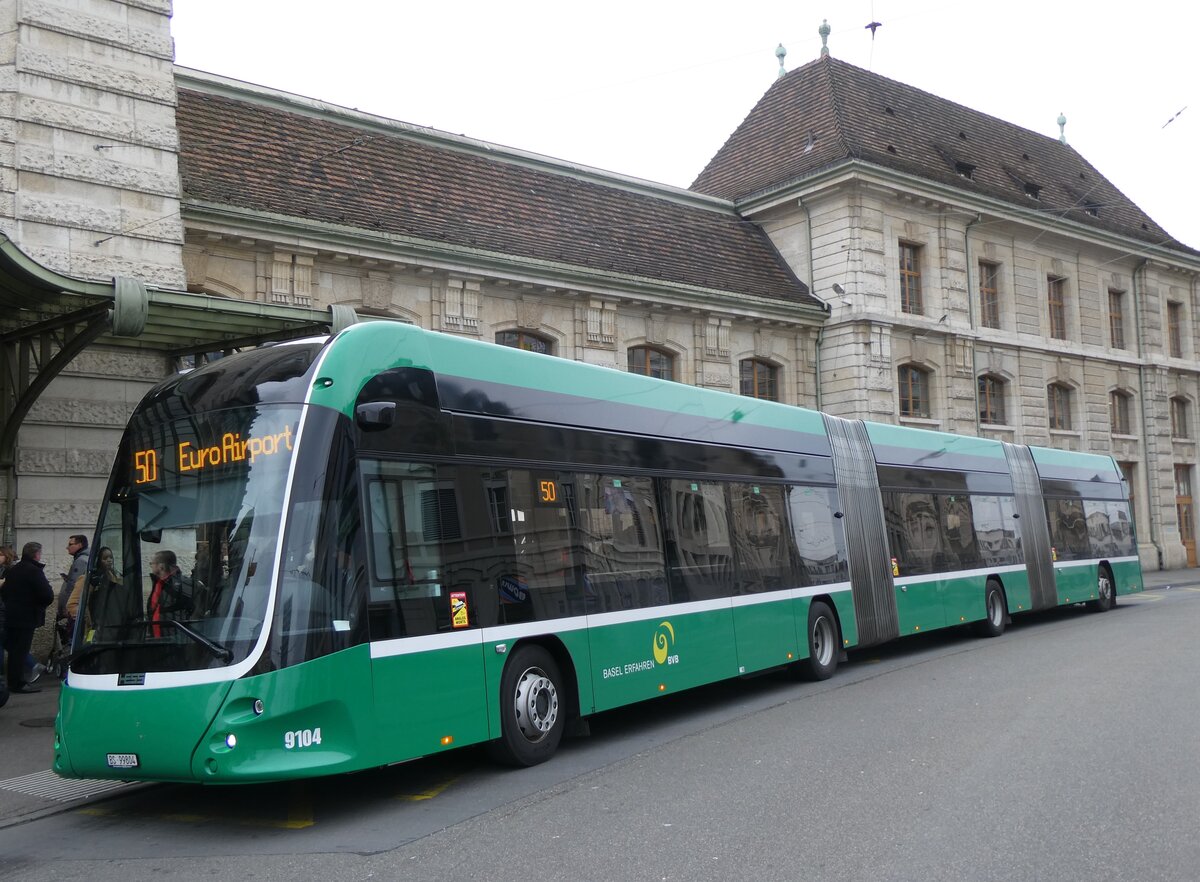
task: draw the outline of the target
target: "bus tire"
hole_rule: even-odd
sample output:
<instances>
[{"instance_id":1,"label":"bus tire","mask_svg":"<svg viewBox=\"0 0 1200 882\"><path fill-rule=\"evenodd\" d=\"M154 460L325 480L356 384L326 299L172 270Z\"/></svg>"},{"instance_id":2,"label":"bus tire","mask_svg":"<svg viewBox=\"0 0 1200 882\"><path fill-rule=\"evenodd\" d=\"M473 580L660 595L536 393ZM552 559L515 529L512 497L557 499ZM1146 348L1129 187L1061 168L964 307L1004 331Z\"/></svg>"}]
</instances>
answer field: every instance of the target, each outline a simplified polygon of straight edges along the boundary
<instances>
[{"instance_id":1,"label":"bus tire","mask_svg":"<svg viewBox=\"0 0 1200 882\"><path fill-rule=\"evenodd\" d=\"M975 631L979 636L989 638L1001 636L1005 629L1007 613L1003 589L998 581L994 579L988 579L985 589L985 616L983 620L975 623Z\"/></svg>"},{"instance_id":2,"label":"bus tire","mask_svg":"<svg viewBox=\"0 0 1200 882\"><path fill-rule=\"evenodd\" d=\"M796 672L801 679L815 681L827 680L836 670L840 654L840 635L837 621L830 607L824 601L814 601L809 607L807 627L808 658L804 659L797 663Z\"/></svg>"},{"instance_id":3,"label":"bus tire","mask_svg":"<svg viewBox=\"0 0 1200 882\"><path fill-rule=\"evenodd\" d=\"M500 688L501 737L489 743L488 749L493 758L505 764L521 767L533 766L549 759L555 752L563 735L567 705L558 664L546 649L537 645L526 645L518 648L508 660L503 671Z\"/></svg>"},{"instance_id":4,"label":"bus tire","mask_svg":"<svg viewBox=\"0 0 1200 882\"><path fill-rule=\"evenodd\" d=\"M1116 604L1116 595L1115 584L1111 573L1107 567L1103 566L1099 569L1097 581L1097 598L1087 603L1088 608L1096 612L1104 612L1113 608Z\"/></svg>"}]
</instances>

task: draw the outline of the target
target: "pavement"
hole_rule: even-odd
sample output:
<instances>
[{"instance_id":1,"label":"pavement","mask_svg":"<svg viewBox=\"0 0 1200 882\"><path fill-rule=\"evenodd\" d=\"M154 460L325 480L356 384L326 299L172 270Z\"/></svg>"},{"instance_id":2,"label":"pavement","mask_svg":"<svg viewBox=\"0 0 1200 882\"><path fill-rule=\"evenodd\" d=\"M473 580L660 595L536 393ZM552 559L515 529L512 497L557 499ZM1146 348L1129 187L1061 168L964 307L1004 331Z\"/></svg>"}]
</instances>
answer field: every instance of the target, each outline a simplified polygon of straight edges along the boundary
<instances>
[{"instance_id":1,"label":"pavement","mask_svg":"<svg viewBox=\"0 0 1200 882\"><path fill-rule=\"evenodd\" d=\"M54 734L53 725L57 712L61 683L55 678L45 675L35 684L43 691L33 694L14 694L0 711L0 828L11 826L114 796L133 788L146 785L107 781L70 780L59 777L52 772ZM1143 578L1145 590L1168 590L1175 587L1200 585L1200 568L1145 572Z\"/></svg>"}]
</instances>

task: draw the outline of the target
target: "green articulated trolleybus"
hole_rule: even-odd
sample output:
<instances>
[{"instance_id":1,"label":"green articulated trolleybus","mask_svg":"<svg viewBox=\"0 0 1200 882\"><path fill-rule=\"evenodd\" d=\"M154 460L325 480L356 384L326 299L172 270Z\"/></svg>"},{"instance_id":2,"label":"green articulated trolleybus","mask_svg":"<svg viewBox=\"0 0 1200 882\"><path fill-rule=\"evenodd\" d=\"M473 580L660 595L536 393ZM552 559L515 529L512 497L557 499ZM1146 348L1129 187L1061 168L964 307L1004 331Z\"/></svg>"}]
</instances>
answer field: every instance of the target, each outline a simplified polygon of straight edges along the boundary
<instances>
[{"instance_id":1,"label":"green articulated trolleybus","mask_svg":"<svg viewBox=\"0 0 1200 882\"><path fill-rule=\"evenodd\" d=\"M846 650L964 623L995 637L1016 613L1084 602L1101 611L1142 586L1127 492L1112 458L858 421L378 321L354 325L334 337L280 344L229 356L161 383L137 407L123 438L100 518L56 728L55 769L61 776L221 783L267 781L368 769L479 742L513 765L532 765L552 756L566 728L589 714L728 678L786 666L811 679L830 677Z\"/></svg>"}]
</instances>

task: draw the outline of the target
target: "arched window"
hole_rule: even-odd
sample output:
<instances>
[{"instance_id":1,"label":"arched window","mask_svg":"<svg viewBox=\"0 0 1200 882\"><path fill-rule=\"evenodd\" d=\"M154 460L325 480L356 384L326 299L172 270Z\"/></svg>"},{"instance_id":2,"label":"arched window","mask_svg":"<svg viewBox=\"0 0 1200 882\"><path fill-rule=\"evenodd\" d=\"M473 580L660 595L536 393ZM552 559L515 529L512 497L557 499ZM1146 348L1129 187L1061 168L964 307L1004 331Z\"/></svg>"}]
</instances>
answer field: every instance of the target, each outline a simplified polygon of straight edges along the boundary
<instances>
[{"instance_id":1,"label":"arched window","mask_svg":"<svg viewBox=\"0 0 1200 882\"><path fill-rule=\"evenodd\" d=\"M1123 391L1116 390L1110 393L1110 424L1112 435L1131 435L1131 395Z\"/></svg>"},{"instance_id":2,"label":"arched window","mask_svg":"<svg viewBox=\"0 0 1200 882\"><path fill-rule=\"evenodd\" d=\"M742 395L773 401L778 401L778 367L759 359L745 359L740 362L740 391Z\"/></svg>"},{"instance_id":3,"label":"arched window","mask_svg":"<svg viewBox=\"0 0 1200 882\"><path fill-rule=\"evenodd\" d=\"M1049 428L1053 430L1072 430L1072 391L1070 387L1057 383L1047 386L1047 406L1049 422Z\"/></svg>"},{"instance_id":4,"label":"arched window","mask_svg":"<svg viewBox=\"0 0 1200 882\"><path fill-rule=\"evenodd\" d=\"M1177 396L1170 399L1171 427L1171 433L1174 438L1188 439L1192 437L1190 423L1190 402L1185 398Z\"/></svg>"},{"instance_id":5,"label":"arched window","mask_svg":"<svg viewBox=\"0 0 1200 882\"><path fill-rule=\"evenodd\" d=\"M656 348L644 347L631 347L628 351L628 370L632 373L637 373L662 379L674 380L674 355Z\"/></svg>"},{"instance_id":6,"label":"arched window","mask_svg":"<svg viewBox=\"0 0 1200 882\"><path fill-rule=\"evenodd\" d=\"M898 370L898 384L900 416L915 418L930 418L929 372L912 365L903 365Z\"/></svg>"},{"instance_id":7,"label":"arched window","mask_svg":"<svg viewBox=\"0 0 1200 882\"><path fill-rule=\"evenodd\" d=\"M514 330L496 332L495 342L500 345L545 354L553 354L553 345L551 340L526 331Z\"/></svg>"},{"instance_id":8,"label":"arched window","mask_svg":"<svg viewBox=\"0 0 1200 882\"><path fill-rule=\"evenodd\" d=\"M1006 381L999 377L988 373L978 378L978 397L979 419L982 424L989 424L1006 425Z\"/></svg>"}]
</instances>

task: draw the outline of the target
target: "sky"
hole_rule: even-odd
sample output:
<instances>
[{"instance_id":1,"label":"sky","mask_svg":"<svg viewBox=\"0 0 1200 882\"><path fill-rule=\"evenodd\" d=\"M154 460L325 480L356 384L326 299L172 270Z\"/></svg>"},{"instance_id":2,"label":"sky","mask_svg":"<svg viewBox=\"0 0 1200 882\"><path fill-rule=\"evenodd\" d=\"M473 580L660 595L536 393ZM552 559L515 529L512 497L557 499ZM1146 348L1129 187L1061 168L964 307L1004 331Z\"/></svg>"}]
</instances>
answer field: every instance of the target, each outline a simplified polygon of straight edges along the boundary
<instances>
[{"instance_id":1,"label":"sky","mask_svg":"<svg viewBox=\"0 0 1200 882\"><path fill-rule=\"evenodd\" d=\"M1057 138L1059 112L1067 117L1066 138L1091 164L1178 240L1200 249L1200 179L1194 163L1200 156L1200 4L1150 0L1127 6L1074 0L975 2L971 0L743 0L608 0L604 3L554 0L409 0L175 0L172 27L178 64L411 123L670 185L687 188L772 83L780 68L774 50L782 42L789 71L819 56L821 21L830 20L829 50L835 57L1043 134Z\"/></svg>"}]
</instances>

